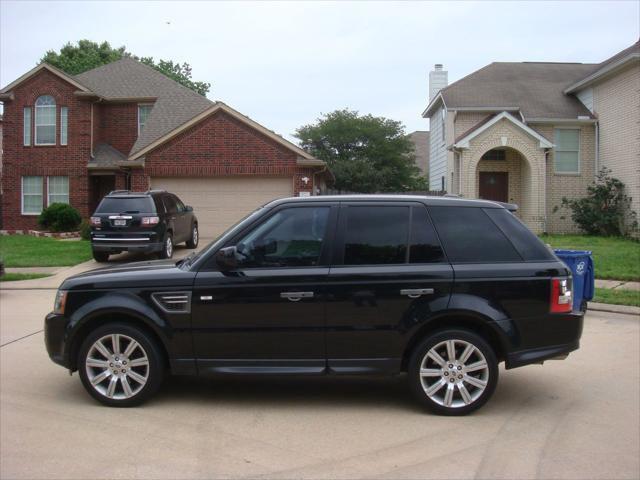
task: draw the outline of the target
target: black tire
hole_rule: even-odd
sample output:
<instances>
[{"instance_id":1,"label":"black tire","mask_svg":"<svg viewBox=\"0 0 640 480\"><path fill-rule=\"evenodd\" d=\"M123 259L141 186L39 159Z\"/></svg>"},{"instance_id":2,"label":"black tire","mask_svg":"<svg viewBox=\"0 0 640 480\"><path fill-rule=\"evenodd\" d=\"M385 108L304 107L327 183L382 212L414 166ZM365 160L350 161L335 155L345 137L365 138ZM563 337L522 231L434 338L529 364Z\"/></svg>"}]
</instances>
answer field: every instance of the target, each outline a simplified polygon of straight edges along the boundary
<instances>
[{"instance_id":1,"label":"black tire","mask_svg":"<svg viewBox=\"0 0 640 480\"><path fill-rule=\"evenodd\" d=\"M108 262L109 257L109 253L103 252L99 252L93 251L93 257L95 261L101 263Z\"/></svg>"},{"instance_id":2,"label":"black tire","mask_svg":"<svg viewBox=\"0 0 640 480\"><path fill-rule=\"evenodd\" d=\"M172 232L168 232L163 243L163 247L158 256L162 259L168 259L172 258L174 251L173 237L171 233ZM170 244L170 249L169 246L169 242Z\"/></svg>"},{"instance_id":3,"label":"black tire","mask_svg":"<svg viewBox=\"0 0 640 480\"><path fill-rule=\"evenodd\" d=\"M484 405L494 393L498 379L498 363L493 349L482 337L472 331L461 329L448 329L435 332L420 343L414 350L410 358L408 368L409 381L414 394L423 405L436 414L456 416L469 414ZM434 346L436 353L442 352L441 358L446 360L443 366L427 355ZM475 347L465 363L460 361L464 350L469 343ZM447 342L453 340L454 355L455 361L451 362L447 354ZM482 365L483 356L487 368L467 372L466 367ZM430 396L426 393L429 387L436 388L438 382L441 388ZM422 377L420 372L424 360L424 367L432 374ZM467 379L475 383L485 382L484 389L469 383ZM446 406L447 398L446 392L452 390L450 405ZM465 401L463 389L467 397Z\"/></svg>"},{"instance_id":4,"label":"black tire","mask_svg":"<svg viewBox=\"0 0 640 480\"><path fill-rule=\"evenodd\" d=\"M192 229L191 232L191 237L186 243L187 248L192 249L193 249L197 248L199 241L199 234L198 225L194 224Z\"/></svg>"},{"instance_id":5,"label":"black tire","mask_svg":"<svg viewBox=\"0 0 640 480\"><path fill-rule=\"evenodd\" d=\"M134 326L123 323L111 323L97 329L87 336L80 348L77 361L78 371L83 385L90 395L104 405L115 407L133 407L141 404L155 394L161 385L165 374L165 369L161 351L155 340L146 332ZM86 365L88 356L91 350L92 359L96 357L96 353L92 349L95 342L104 337L119 334L124 346L128 344L127 337L134 340L139 344L148 361L148 367L129 367L127 374L117 377L114 398L109 398L105 393L101 393L97 388L105 389L114 376L109 367L109 376L105 378L103 382L94 387L89 377L90 373L94 378L102 372L102 367L94 369ZM130 370L139 375L146 375L146 383L142 387L130 377ZM116 398L126 394L122 381L126 381L135 394L126 398ZM133 355L139 355L140 350L136 350Z\"/></svg>"}]
</instances>

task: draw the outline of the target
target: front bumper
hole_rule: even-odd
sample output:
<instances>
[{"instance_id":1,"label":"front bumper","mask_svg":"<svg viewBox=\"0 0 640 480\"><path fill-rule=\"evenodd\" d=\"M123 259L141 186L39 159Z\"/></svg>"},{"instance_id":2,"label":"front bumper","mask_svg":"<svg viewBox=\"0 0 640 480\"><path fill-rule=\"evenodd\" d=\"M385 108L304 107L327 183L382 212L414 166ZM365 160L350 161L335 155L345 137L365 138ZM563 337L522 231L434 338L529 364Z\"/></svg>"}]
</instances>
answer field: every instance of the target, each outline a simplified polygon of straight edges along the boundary
<instances>
[{"instance_id":1,"label":"front bumper","mask_svg":"<svg viewBox=\"0 0 640 480\"><path fill-rule=\"evenodd\" d=\"M51 312L45 317L44 330L45 345L49 356L53 362L66 368L70 368L70 364L66 348L66 328L69 320L63 315Z\"/></svg>"}]
</instances>

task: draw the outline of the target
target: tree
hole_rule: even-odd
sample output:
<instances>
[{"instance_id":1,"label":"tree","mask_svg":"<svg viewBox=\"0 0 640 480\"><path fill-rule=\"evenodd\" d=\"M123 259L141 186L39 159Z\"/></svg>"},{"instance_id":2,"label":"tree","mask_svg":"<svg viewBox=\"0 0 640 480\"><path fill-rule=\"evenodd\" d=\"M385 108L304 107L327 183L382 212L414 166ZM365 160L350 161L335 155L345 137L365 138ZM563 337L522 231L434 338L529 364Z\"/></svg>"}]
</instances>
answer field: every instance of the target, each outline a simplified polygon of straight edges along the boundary
<instances>
[{"instance_id":1,"label":"tree","mask_svg":"<svg viewBox=\"0 0 640 480\"><path fill-rule=\"evenodd\" d=\"M587 189L587 196L579 199L569 199L563 196L561 208L571 209L571 218L580 228L588 234L609 236L618 236L630 233L637 229L636 212L631 210L631 198L624 193L624 183L618 179L610 176L611 171L604 166L598 173L596 179ZM554 207L554 212L558 210L559 207Z\"/></svg>"},{"instance_id":2,"label":"tree","mask_svg":"<svg viewBox=\"0 0 640 480\"><path fill-rule=\"evenodd\" d=\"M401 122L385 118L368 115L361 116L357 111L343 109L326 114L314 124L306 125L297 129L295 136L299 139L302 147L316 157L327 162L336 178L335 188L339 190L364 193L417 190L427 190L426 179L420 176L419 170L415 165L415 157L412 143L405 134L404 127Z\"/></svg>"},{"instance_id":3,"label":"tree","mask_svg":"<svg viewBox=\"0 0 640 480\"><path fill-rule=\"evenodd\" d=\"M210 91L210 83L193 81L191 66L185 62L181 64L170 60L159 60L157 64L152 57L138 57L126 51L126 47L113 48L108 42L98 43L88 40L79 40L76 46L69 42L61 48L59 52L48 50L39 63L45 62L71 75L75 75L97 67L120 59L124 57L131 57L151 67L188 88L204 96Z\"/></svg>"}]
</instances>

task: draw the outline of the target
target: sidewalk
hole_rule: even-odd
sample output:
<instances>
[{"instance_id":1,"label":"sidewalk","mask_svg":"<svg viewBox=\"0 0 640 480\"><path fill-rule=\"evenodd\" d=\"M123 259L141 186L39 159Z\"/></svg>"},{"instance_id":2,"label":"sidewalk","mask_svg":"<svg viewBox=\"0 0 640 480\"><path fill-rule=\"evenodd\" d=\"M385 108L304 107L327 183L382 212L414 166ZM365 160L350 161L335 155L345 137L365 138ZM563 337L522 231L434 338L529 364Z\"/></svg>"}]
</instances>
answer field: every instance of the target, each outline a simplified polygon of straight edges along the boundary
<instances>
[{"instance_id":1,"label":"sidewalk","mask_svg":"<svg viewBox=\"0 0 640 480\"><path fill-rule=\"evenodd\" d=\"M614 289L621 290L629 290L640 291L640 282L629 281L613 280L607 280L595 279L595 287L598 288Z\"/></svg>"}]
</instances>

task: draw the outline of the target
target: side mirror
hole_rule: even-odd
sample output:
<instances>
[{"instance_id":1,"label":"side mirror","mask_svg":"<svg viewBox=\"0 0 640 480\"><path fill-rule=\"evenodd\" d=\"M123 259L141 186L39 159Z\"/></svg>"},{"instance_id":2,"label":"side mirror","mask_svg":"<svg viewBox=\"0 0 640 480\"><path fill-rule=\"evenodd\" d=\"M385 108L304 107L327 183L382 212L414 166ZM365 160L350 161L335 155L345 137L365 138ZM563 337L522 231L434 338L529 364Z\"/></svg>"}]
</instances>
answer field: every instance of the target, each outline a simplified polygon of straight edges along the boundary
<instances>
[{"instance_id":1,"label":"side mirror","mask_svg":"<svg viewBox=\"0 0 640 480\"><path fill-rule=\"evenodd\" d=\"M193 207L188 205L185 206L185 211L187 212L191 212L193 211Z\"/></svg>"},{"instance_id":2,"label":"side mirror","mask_svg":"<svg viewBox=\"0 0 640 480\"><path fill-rule=\"evenodd\" d=\"M235 246L231 246L220 249L216 252L215 257L216 262L221 271L228 271L235 270L238 265L236 253L238 252Z\"/></svg>"}]
</instances>

